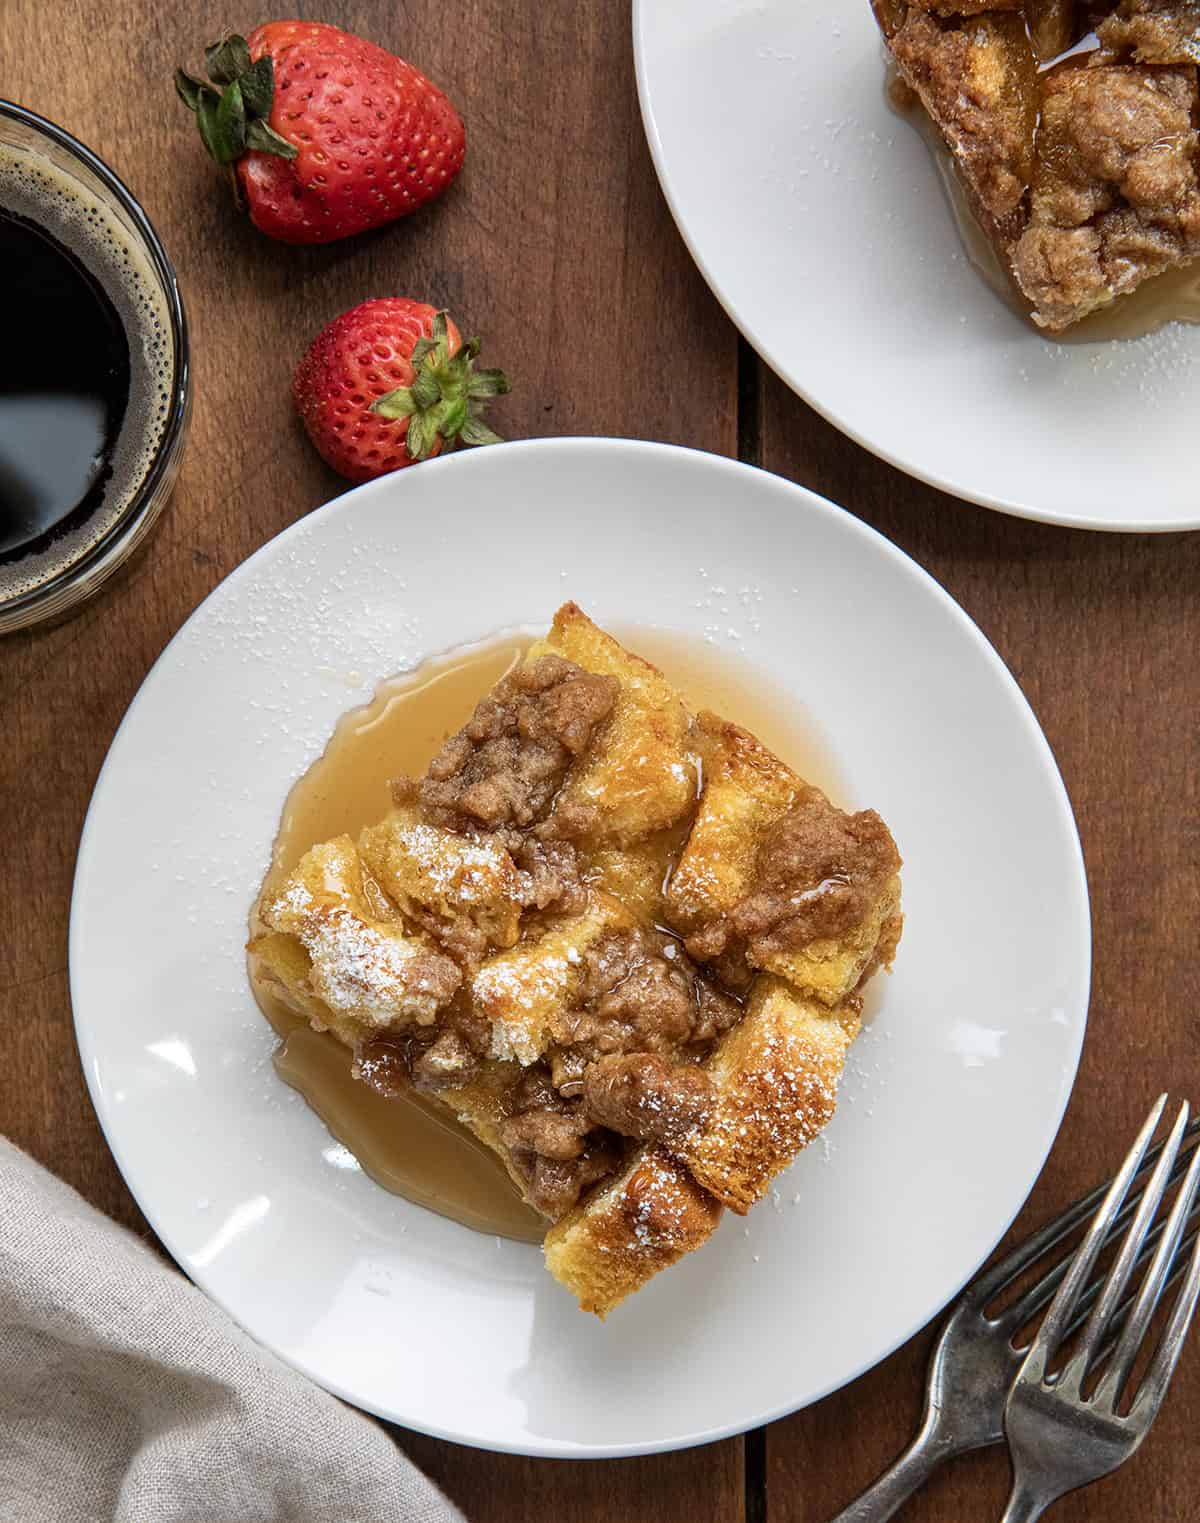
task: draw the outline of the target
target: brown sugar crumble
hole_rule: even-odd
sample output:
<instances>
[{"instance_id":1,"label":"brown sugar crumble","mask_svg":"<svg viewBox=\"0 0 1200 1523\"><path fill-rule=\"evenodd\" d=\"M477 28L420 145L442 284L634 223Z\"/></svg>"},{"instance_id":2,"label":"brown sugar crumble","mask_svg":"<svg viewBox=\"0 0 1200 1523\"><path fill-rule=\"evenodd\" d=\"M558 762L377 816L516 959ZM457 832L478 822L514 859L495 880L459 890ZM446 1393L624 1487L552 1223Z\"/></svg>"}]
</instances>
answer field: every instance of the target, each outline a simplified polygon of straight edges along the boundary
<instances>
[{"instance_id":1,"label":"brown sugar crumble","mask_svg":"<svg viewBox=\"0 0 1200 1523\"><path fill-rule=\"evenodd\" d=\"M843 936L860 923L887 883L900 870L900 858L887 826L873 810L851 815L832 812L820 796L800 800L771 827L758 850L750 889L725 916L689 938L687 946L713 958L727 951L732 937L743 942L753 963L763 966L772 954L800 948L815 940Z\"/></svg>"},{"instance_id":2,"label":"brown sugar crumble","mask_svg":"<svg viewBox=\"0 0 1200 1523\"><path fill-rule=\"evenodd\" d=\"M509 825L523 829L544 819L574 758L584 752L594 730L610 714L618 689L614 678L586 673L571 662L550 654L515 670L480 702L471 721L439 750L419 788L420 803L429 821L452 828L464 822L492 828Z\"/></svg>"},{"instance_id":3,"label":"brown sugar crumble","mask_svg":"<svg viewBox=\"0 0 1200 1523\"><path fill-rule=\"evenodd\" d=\"M1121 0L1114 10L1099 22L1096 29L1098 39L1106 53L1119 57L1129 55L1139 64L1200 64L1200 0Z\"/></svg>"}]
</instances>

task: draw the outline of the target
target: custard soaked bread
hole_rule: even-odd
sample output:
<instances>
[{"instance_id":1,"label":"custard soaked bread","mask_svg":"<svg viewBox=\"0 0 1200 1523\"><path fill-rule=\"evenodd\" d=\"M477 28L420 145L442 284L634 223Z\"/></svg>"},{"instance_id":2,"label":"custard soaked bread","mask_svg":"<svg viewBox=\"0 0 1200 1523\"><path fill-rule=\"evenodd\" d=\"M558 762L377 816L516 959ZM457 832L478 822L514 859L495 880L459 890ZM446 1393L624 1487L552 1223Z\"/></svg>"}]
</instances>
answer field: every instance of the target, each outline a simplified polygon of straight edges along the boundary
<instances>
[{"instance_id":1,"label":"custard soaked bread","mask_svg":"<svg viewBox=\"0 0 1200 1523\"><path fill-rule=\"evenodd\" d=\"M693 739L702 762L704 783L693 824L668 886L667 913L691 955L724 968L726 979L745 988L755 970L774 972L799 992L835 1006L857 988L873 963L889 963L900 930L898 856L888 829L872 810L849 816L832 807L821 792L802 781L747 732L708 713L698 715Z\"/></svg>"},{"instance_id":2,"label":"custard soaked bread","mask_svg":"<svg viewBox=\"0 0 1200 1523\"><path fill-rule=\"evenodd\" d=\"M724 1206L743 1214L832 1116L846 1052L858 1030L863 983L893 958L900 932L899 854L875 813L844 814L745 731L713 714L691 715L666 678L568 604L514 670L481 699L469 724L445 742L422 778L396 778L391 813L359 834L315 845L287 877L264 891L250 948L255 982L355 1051L355 1076L385 1096L431 1095L500 1157L524 1199L547 1220L546 1264L587 1309L600 1315L712 1234Z\"/></svg>"},{"instance_id":3,"label":"custard soaked bread","mask_svg":"<svg viewBox=\"0 0 1200 1523\"><path fill-rule=\"evenodd\" d=\"M975 215L1041 327L1062 330L1153 276L1200 257L1200 149L1197 66L1200 61L1200 4L1195 0L1129 0L1099 5L1063 0L991 0L873 0L874 11L900 73L948 145Z\"/></svg>"}]
</instances>

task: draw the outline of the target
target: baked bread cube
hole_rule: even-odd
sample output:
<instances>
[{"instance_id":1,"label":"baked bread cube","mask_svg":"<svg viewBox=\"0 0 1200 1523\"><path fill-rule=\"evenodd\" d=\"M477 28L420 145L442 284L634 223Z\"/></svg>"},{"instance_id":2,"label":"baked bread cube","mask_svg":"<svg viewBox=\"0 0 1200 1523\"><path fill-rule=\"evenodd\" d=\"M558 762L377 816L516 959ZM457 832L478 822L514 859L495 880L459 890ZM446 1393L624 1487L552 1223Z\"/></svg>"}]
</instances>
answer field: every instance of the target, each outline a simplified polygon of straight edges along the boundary
<instances>
[{"instance_id":1,"label":"baked bread cube","mask_svg":"<svg viewBox=\"0 0 1200 1523\"><path fill-rule=\"evenodd\" d=\"M696 771L689 745L689 717L680 696L655 666L626 650L612 636L599 629L576 605L569 602L558 611L546 640L530 649L530 662L552 652L588 672L617 680L618 687L611 716L566 778L554 810L568 834L596 844L624 845L639 842L675 824L690 810L696 794Z\"/></svg>"},{"instance_id":2,"label":"baked bread cube","mask_svg":"<svg viewBox=\"0 0 1200 1523\"><path fill-rule=\"evenodd\" d=\"M974 214L992 241L1004 247L1017 239L1024 225L1026 196L1032 179L1038 108L1037 64L1023 13L996 7L956 14L891 0L876 0L875 9L897 67L949 147Z\"/></svg>"},{"instance_id":3,"label":"baked bread cube","mask_svg":"<svg viewBox=\"0 0 1200 1523\"><path fill-rule=\"evenodd\" d=\"M296 1014L309 1021L316 1030L330 1030L336 1018L329 1007L315 992L312 985L312 960L297 936L279 932L266 932L252 938L247 947L255 984Z\"/></svg>"},{"instance_id":4,"label":"baked bread cube","mask_svg":"<svg viewBox=\"0 0 1200 1523\"><path fill-rule=\"evenodd\" d=\"M889 966L900 934L898 854L887 827L872 810L848 816L790 770L748 732L707 712L697 719L697 737L705 778L697 815L667 890L668 922L683 934L689 954L703 962L726 960L779 975L800 994L833 1006L843 1001L876 966Z\"/></svg>"},{"instance_id":5,"label":"baked bread cube","mask_svg":"<svg viewBox=\"0 0 1200 1523\"><path fill-rule=\"evenodd\" d=\"M514 1060L526 1066L539 1059L551 1043L554 1021L573 1005L584 976L586 953L607 931L634 926L634 919L620 903L606 895L592 895L583 914L555 918L514 947L487 958L470 979L469 992L475 1009L491 1029L491 1055L502 1061Z\"/></svg>"},{"instance_id":6,"label":"baked bread cube","mask_svg":"<svg viewBox=\"0 0 1200 1523\"><path fill-rule=\"evenodd\" d=\"M373 878L402 913L433 936L446 951L473 965L490 949L512 947L519 939L521 915L527 899L521 874L502 842L485 834L467 836L424 821L414 801L395 807L382 821L361 831L358 842L359 852Z\"/></svg>"},{"instance_id":7,"label":"baked bread cube","mask_svg":"<svg viewBox=\"0 0 1200 1523\"><path fill-rule=\"evenodd\" d=\"M743 1214L766 1193L773 1178L819 1135L834 1114L846 1054L860 1027L861 1004L854 996L833 1008L815 999L799 997L789 984L765 974L754 981L743 1019L723 1036L703 1066L711 1086L711 1102L701 1121L670 1147L698 1183L734 1212Z\"/></svg>"},{"instance_id":8,"label":"baked bread cube","mask_svg":"<svg viewBox=\"0 0 1200 1523\"><path fill-rule=\"evenodd\" d=\"M633 846L606 846L581 850L579 858L582 872L589 883L620 901L646 927L666 923L666 886L686 835L681 823L676 826L650 836Z\"/></svg>"},{"instance_id":9,"label":"baked bread cube","mask_svg":"<svg viewBox=\"0 0 1200 1523\"><path fill-rule=\"evenodd\" d=\"M704 782L697 812L667 889L667 910L673 927L690 934L717 916L728 914L744 896L753 878L758 847L765 830L811 789L751 734L709 712L702 712L696 720L696 742L704 770Z\"/></svg>"},{"instance_id":10,"label":"baked bread cube","mask_svg":"<svg viewBox=\"0 0 1200 1523\"><path fill-rule=\"evenodd\" d=\"M310 848L283 884L260 905L259 916L265 929L296 937L310 960L304 983L323 1007L321 1023L350 1046L370 1035L414 1023L430 1025L451 1001L462 982L462 972L454 961L429 946L408 927L367 871L349 835ZM283 967L276 948L276 969Z\"/></svg>"},{"instance_id":11,"label":"baked bread cube","mask_svg":"<svg viewBox=\"0 0 1200 1523\"><path fill-rule=\"evenodd\" d=\"M647 1283L652 1277L707 1241L720 1221L721 1204L698 1185L685 1168L658 1147L638 1150L620 1173L603 1184L548 1231L543 1249L548 1270L575 1296L581 1308L603 1319L624 1299Z\"/></svg>"}]
</instances>

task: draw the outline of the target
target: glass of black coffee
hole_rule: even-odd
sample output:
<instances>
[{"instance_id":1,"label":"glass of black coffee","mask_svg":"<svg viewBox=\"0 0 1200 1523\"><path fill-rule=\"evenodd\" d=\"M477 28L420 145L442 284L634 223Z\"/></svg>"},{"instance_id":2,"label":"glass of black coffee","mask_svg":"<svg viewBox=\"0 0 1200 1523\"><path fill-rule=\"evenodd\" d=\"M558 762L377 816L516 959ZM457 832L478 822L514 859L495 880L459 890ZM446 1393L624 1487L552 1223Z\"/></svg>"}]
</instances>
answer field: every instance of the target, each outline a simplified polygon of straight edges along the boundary
<instances>
[{"instance_id":1,"label":"glass of black coffee","mask_svg":"<svg viewBox=\"0 0 1200 1523\"><path fill-rule=\"evenodd\" d=\"M68 133L26 109L0 100L0 431L0 634L65 612L101 585L140 545L168 500L178 469L189 412L187 333L183 308L171 263L142 209L114 172Z\"/></svg>"}]
</instances>

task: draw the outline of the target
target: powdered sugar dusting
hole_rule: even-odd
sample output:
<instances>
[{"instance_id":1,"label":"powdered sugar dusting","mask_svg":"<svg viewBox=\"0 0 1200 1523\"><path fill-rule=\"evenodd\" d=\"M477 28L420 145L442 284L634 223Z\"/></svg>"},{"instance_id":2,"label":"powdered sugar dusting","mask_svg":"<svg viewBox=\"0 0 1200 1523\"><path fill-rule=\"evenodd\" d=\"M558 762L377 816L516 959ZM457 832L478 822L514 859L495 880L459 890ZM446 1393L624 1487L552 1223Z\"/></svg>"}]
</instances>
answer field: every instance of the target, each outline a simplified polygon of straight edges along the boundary
<instances>
[{"instance_id":1,"label":"powdered sugar dusting","mask_svg":"<svg viewBox=\"0 0 1200 1523\"><path fill-rule=\"evenodd\" d=\"M689 1241L689 1199L683 1187L678 1168L658 1152L647 1152L621 1191L618 1202L622 1217L629 1230L631 1251L648 1256L674 1252Z\"/></svg>"},{"instance_id":2,"label":"powdered sugar dusting","mask_svg":"<svg viewBox=\"0 0 1200 1523\"><path fill-rule=\"evenodd\" d=\"M424 887L442 902L456 901L467 907L503 894L507 880L514 880L510 886L515 894L515 872L507 852L499 844L486 840L470 840L423 823L406 825L399 835L400 844L409 852L424 881Z\"/></svg>"},{"instance_id":3,"label":"powdered sugar dusting","mask_svg":"<svg viewBox=\"0 0 1200 1523\"><path fill-rule=\"evenodd\" d=\"M313 961L313 986L333 1009L353 1012L385 1027L400 1011L411 1010L416 1014L426 1008L431 1017L436 1008L426 996L423 1000L419 986L412 988L407 978L416 954L413 947L362 923L345 910L334 910L316 922L304 939Z\"/></svg>"},{"instance_id":4,"label":"powdered sugar dusting","mask_svg":"<svg viewBox=\"0 0 1200 1523\"><path fill-rule=\"evenodd\" d=\"M350 842L334 841L312 849L276 895L263 906L263 920L270 928L297 936L312 960L309 978L313 992L335 1012L348 1014L369 1025L386 1028L401 1019L430 1023L448 996L445 987L446 963L405 933L401 921L381 923L370 916L364 893L361 862Z\"/></svg>"},{"instance_id":5,"label":"powdered sugar dusting","mask_svg":"<svg viewBox=\"0 0 1200 1523\"><path fill-rule=\"evenodd\" d=\"M491 1055L499 1059L529 1064L535 1061L544 1049L547 1041L546 1024L551 1014L563 1005L575 971L565 952L548 951L541 955L500 955L484 963L474 975L471 986L472 995L482 1010L492 1021Z\"/></svg>"},{"instance_id":6,"label":"powdered sugar dusting","mask_svg":"<svg viewBox=\"0 0 1200 1523\"><path fill-rule=\"evenodd\" d=\"M835 1112L846 1040L835 1014L810 1016L806 1029L798 1029L803 1009L788 995L776 995L776 1009L759 1011L760 1018L769 1023L758 1036L752 1053L744 1057L718 1107L688 1139L687 1156L696 1160L701 1180L718 1193L749 1205L766 1193L772 1177L817 1138ZM773 1192L774 1203L779 1209L779 1192Z\"/></svg>"}]
</instances>

